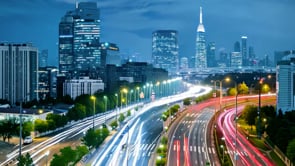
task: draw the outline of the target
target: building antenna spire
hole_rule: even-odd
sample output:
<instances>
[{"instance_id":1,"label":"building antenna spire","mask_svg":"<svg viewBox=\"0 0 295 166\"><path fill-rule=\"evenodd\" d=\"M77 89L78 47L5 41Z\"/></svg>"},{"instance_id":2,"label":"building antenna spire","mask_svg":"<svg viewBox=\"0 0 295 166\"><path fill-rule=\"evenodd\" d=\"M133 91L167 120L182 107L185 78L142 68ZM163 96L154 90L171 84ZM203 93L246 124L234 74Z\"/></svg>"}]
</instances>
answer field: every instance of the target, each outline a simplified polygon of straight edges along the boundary
<instances>
[{"instance_id":1,"label":"building antenna spire","mask_svg":"<svg viewBox=\"0 0 295 166\"><path fill-rule=\"evenodd\" d=\"M202 24L202 7L200 7L200 24Z\"/></svg>"},{"instance_id":2,"label":"building antenna spire","mask_svg":"<svg viewBox=\"0 0 295 166\"><path fill-rule=\"evenodd\" d=\"M77 0L75 2L76 6L76 10L78 8L78 4Z\"/></svg>"}]
</instances>

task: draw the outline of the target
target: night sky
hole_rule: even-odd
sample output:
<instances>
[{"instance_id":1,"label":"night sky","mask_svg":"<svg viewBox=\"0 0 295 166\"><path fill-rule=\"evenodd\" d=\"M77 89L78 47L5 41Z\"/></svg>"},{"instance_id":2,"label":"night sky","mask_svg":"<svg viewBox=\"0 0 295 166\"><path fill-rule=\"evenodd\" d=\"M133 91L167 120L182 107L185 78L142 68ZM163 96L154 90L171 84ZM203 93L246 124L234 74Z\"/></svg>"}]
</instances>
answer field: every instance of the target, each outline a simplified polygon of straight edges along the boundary
<instances>
[{"instance_id":1,"label":"night sky","mask_svg":"<svg viewBox=\"0 0 295 166\"><path fill-rule=\"evenodd\" d=\"M106 41L115 43L121 48L121 54L128 55L136 55L138 61L150 61L151 57L151 37L153 31L163 29L170 29L179 31L179 37L180 57L184 56L189 57L195 54L195 46L196 30L199 20L199 7L203 6L203 22L205 27L207 43L211 41L216 42L217 51L222 50L229 52L233 51L233 46L235 41L240 41L240 37L244 35L248 36L248 46L254 46L256 56L262 57L266 54L273 56L274 50L286 50L295 49L295 0L205 0L201 1L193 0L98 0L98 5L101 10L101 41ZM58 25L62 16L68 11L75 9L75 0L0 0L0 18L1 22L0 41L15 42L31 42L40 50L45 49L49 49L49 65L58 65L58 51L57 47L58 37Z\"/></svg>"}]
</instances>

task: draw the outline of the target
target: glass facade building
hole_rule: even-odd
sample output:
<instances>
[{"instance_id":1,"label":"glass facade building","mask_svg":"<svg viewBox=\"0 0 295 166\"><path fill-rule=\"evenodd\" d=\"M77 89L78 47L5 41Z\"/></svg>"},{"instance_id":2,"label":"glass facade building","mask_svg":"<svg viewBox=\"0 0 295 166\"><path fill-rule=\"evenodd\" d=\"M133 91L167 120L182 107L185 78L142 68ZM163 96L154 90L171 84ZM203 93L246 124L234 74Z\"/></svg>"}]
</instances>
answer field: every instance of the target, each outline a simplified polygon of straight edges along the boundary
<instances>
[{"instance_id":1,"label":"glass facade building","mask_svg":"<svg viewBox=\"0 0 295 166\"><path fill-rule=\"evenodd\" d=\"M85 71L93 70L100 66L100 52L99 48L100 44L100 12L95 2L82 2L77 5L76 10L67 12L65 16L61 20L59 27L59 69L60 73L64 73L68 77L79 77L79 73Z\"/></svg>"},{"instance_id":2,"label":"glass facade building","mask_svg":"<svg viewBox=\"0 0 295 166\"><path fill-rule=\"evenodd\" d=\"M205 31L204 24L203 26L202 19L202 9L200 6L200 22L197 29L196 46L195 63L195 67L196 69L200 69L207 68L207 64L206 49Z\"/></svg>"},{"instance_id":3,"label":"glass facade building","mask_svg":"<svg viewBox=\"0 0 295 166\"><path fill-rule=\"evenodd\" d=\"M153 32L152 43L152 59L154 67L158 68L162 68L167 70L169 74L173 74L176 73L179 67L179 63L178 38L178 32L174 30L160 30Z\"/></svg>"}]
</instances>

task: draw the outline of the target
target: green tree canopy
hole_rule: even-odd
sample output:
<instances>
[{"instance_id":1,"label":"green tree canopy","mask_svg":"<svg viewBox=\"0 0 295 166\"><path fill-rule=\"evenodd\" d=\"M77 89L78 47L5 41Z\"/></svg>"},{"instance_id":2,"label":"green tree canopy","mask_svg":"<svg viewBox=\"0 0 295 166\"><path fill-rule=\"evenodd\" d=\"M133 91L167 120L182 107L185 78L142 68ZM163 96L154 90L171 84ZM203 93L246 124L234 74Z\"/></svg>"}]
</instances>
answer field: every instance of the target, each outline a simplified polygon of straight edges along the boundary
<instances>
[{"instance_id":1,"label":"green tree canopy","mask_svg":"<svg viewBox=\"0 0 295 166\"><path fill-rule=\"evenodd\" d=\"M239 94L248 94L249 93L249 89L247 85L246 86L245 82L242 82L242 83L238 85L238 88Z\"/></svg>"},{"instance_id":2,"label":"green tree canopy","mask_svg":"<svg viewBox=\"0 0 295 166\"><path fill-rule=\"evenodd\" d=\"M292 139L289 143L287 147L287 155L290 160L294 163L295 161L295 139Z\"/></svg>"},{"instance_id":3,"label":"green tree canopy","mask_svg":"<svg viewBox=\"0 0 295 166\"><path fill-rule=\"evenodd\" d=\"M32 122L31 121L27 121L23 123L22 126L22 138L25 138L26 136L30 136L32 131L34 130L34 126Z\"/></svg>"},{"instance_id":4,"label":"green tree canopy","mask_svg":"<svg viewBox=\"0 0 295 166\"><path fill-rule=\"evenodd\" d=\"M18 162L17 166L33 166L33 161L29 153L28 154L27 152L25 156L21 155L20 159L19 157L17 158Z\"/></svg>"},{"instance_id":5,"label":"green tree canopy","mask_svg":"<svg viewBox=\"0 0 295 166\"><path fill-rule=\"evenodd\" d=\"M247 124L251 126L251 130L252 130L252 126L255 125L257 114L257 107L252 105L247 105L244 109L242 114L242 118L244 118Z\"/></svg>"},{"instance_id":6,"label":"green tree canopy","mask_svg":"<svg viewBox=\"0 0 295 166\"><path fill-rule=\"evenodd\" d=\"M86 107L83 105L79 103L76 103L73 108L72 108L68 111L67 116L69 120L73 120L76 121L82 119L86 117Z\"/></svg>"},{"instance_id":7,"label":"green tree canopy","mask_svg":"<svg viewBox=\"0 0 295 166\"><path fill-rule=\"evenodd\" d=\"M41 133L47 131L48 130L48 126L47 121L40 119L36 119L35 122L35 130Z\"/></svg>"}]
</instances>

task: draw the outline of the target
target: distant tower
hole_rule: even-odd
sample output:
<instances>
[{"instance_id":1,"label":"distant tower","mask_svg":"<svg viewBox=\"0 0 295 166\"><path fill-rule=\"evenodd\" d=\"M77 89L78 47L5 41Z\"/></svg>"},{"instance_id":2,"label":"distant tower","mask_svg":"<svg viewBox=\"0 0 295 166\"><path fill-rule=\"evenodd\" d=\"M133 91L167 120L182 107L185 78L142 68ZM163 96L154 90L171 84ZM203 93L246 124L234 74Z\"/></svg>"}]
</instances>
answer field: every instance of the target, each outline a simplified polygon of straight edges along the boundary
<instances>
[{"instance_id":1,"label":"distant tower","mask_svg":"<svg viewBox=\"0 0 295 166\"><path fill-rule=\"evenodd\" d=\"M47 64L48 58L48 50L46 49L47 50L42 50L41 53L39 51L39 67L45 67L49 65Z\"/></svg>"},{"instance_id":2,"label":"distant tower","mask_svg":"<svg viewBox=\"0 0 295 166\"><path fill-rule=\"evenodd\" d=\"M242 66L248 66L248 63L249 59L248 61L247 50L247 36L242 36L241 39L241 48L242 62Z\"/></svg>"},{"instance_id":3,"label":"distant tower","mask_svg":"<svg viewBox=\"0 0 295 166\"><path fill-rule=\"evenodd\" d=\"M205 32L205 30L202 19L202 7L200 7L200 22L197 28L196 46L195 63L195 67L196 69L200 69L207 68L207 64L206 49Z\"/></svg>"},{"instance_id":4,"label":"distant tower","mask_svg":"<svg viewBox=\"0 0 295 166\"><path fill-rule=\"evenodd\" d=\"M153 31L152 44L152 58L154 67L166 69L169 73L169 75L177 72L179 67L178 46L178 32L174 30L159 30L154 32Z\"/></svg>"},{"instance_id":5,"label":"distant tower","mask_svg":"<svg viewBox=\"0 0 295 166\"><path fill-rule=\"evenodd\" d=\"M207 58L210 60L207 60L207 67L216 67L216 63L215 52L216 48L215 46L215 42L210 42L207 46Z\"/></svg>"},{"instance_id":6,"label":"distant tower","mask_svg":"<svg viewBox=\"0 0 295 166\"><path fill-rule=\"evenodd\" d=\"M241 52L240 43L241 42L237 41L234 43L234 52Z\"/></svg>"}]
</instances>

